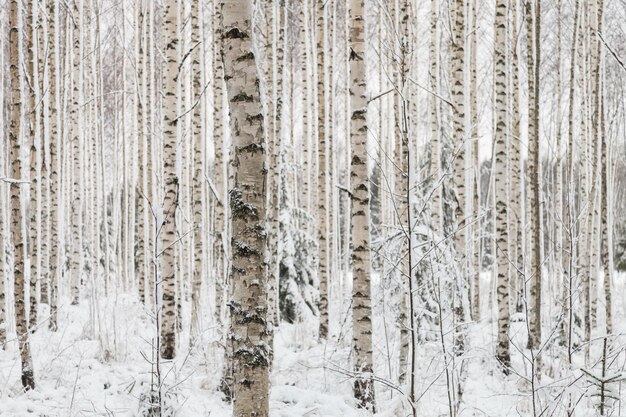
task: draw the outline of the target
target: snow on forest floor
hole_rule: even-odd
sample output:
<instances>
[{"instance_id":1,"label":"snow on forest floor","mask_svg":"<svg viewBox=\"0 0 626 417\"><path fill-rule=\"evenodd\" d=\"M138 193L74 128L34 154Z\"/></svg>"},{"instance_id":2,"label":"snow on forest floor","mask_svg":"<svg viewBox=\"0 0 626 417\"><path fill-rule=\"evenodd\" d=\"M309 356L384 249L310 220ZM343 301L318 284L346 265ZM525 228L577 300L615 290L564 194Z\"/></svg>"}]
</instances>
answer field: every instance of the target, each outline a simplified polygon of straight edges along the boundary
<instances>
[{"instance_id":1,"label":"snow on forest floor","mask_svg":"<svg viewBox=\"0 0 626 417\"><path fill-rule=\"evenodd\" d=\"M60 332L49 332L45 320L32 339L32 352L38 389L25 394L21 392L19 358L15 341L8 344L6 351L0 351L0 416L141 416L145 408L145 399L150 390L152 374L152 318L134 297L124 295L100 302L101 317L92 320L90 312L97 310L87 303L77 306L62 305L59 316ZM344 315L333 323L334 338L324 345L316 342L315 320L293 325L283 324L275 334L274 364L272 371L271 413L273 417L348 416L367 416L366 412L357 409L352 398L352 380L349 375L351 335L345 330L350 326ZM457 416L533 416L529 365L525 359L526 327L518 315L511 328L514 372L506 378L500 373L494 358L495 324L487 320L469 325L469 347L461 363L448 363L449 377L458 377L460 368L466 369L465 389ZM174 362L163 364L162 372L169 415L188 417L204 416L226 417L231 415L231 409L216 391L222 362L220 351L211 342L203 342L189 349L181 349ZM375 372L383 383L376 384L377 416L409 416L409 408L404 408L399 393L385 385L385 381L393 383L396 375L399 342L392 314L384 310L384 304L375 302L374 340ZM417 354L419 362L416 382L418 416L448 416L449 409L444 358L440 341L434 340L419 346ZM573 384L557 371L566 358L554 359L552 346L544 351L546 373L538 387L536 401L538 410L546 410L545 415L559 415L563 411L556 406L569 394L577 401L585 385L580 378ZM623 305L622 276L617 276L614 295L616 332L626 331ZM577 417L597 415L586 406L587 400L583 399ZM622 353L612 365L615 370L623 370L626 356ZM595 344L590 357L597 359L600 353L600 344ZM95 333L102 336L94 338L89 323L96 323ZM182 336L181 345L189 346L188 337ZM546 304L545 313L557 307ZM486 309L489 301L486 296L482 303ZM213 337L209 327L205 339ZM490 285L486 274L483 285ZM579 376L581 372L575 371L569 375ZM618 395L626 399L620 388Z\"/></svg>"}]
</instances>

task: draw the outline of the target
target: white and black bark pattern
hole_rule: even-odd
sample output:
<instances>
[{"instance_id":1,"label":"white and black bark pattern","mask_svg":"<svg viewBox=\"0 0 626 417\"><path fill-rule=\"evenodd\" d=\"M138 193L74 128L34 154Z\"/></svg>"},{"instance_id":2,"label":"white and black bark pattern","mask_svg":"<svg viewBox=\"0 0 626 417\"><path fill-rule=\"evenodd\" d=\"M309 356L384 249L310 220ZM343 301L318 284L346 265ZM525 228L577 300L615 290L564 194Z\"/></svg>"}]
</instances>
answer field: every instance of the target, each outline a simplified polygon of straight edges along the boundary
<instances>
[{"instance_id":1,"label":"white and black bark pattern","mask_svg":"<svg viewBox=\"0 0 626 417\"><path fill-rule=\"evenodd\" d=\"M194 225L193 242L194 246L193 253L193 270L191 300L192 304L191 336L195 338L199 331L200 297L203 269L203 240L205 236L203 214L203 188L204 180L203 157L205 147L201 116L202 104L201 67L200 63L201 57L201 30L199 2L193 1L191 7L191 31L192 35L190 48L196 48L192 53L192 78L193 104L192 125L193 151L193 219Z\"/></svg>"},{"instance_id":2,"label":"white and black bark pattern","mask_svg":"<svg viewBox=\"0 0 626 417\"><path fill-rule=\"evenodd\" d=\"M28 247L30 268L29 275L29 328L35 329L37 322L37 283L39 275L38 266L38 259L41 250L38 246L38 187L39 183L38 162L38 140L36 136L37 110L36 112L37 96L36 84L38 68L35 51L36 45L34 21L36 11L32 1L28 1L26 11L26 32L28 80L27 84L28 96L28 108L26 133L30 147L29 174L30 178L29 191L29 242Z\"/></svg>"},{"instance_id":3,"label":"white and black bark pattern","mask_svg":"<svg viewBox=\"0 0 626 417\"><path fill-rule=\"evenodd\" d=\"M604 100L601 98L600 115L600 129L601 134L600 138L602 147L602 162L600 183L602 196L600 216L602 228L601 249L601 261L604 272L604 305L606 317L606 334L609 335L613 332L613 292L612 288L613 282L613 258L611 246L611 233L609 220L612 216L611 209L612 211L611 199L608 193L608 188L607 184L609 180L608 166L610 166L608 159L610 154L608 151L609 142L606 134L606 124L604 112ZM600 0L598 10L601 17L604 2Z\"/></svg>"},{"instance_id":4,"label":"white and black bark pattern","mask_svg":"<svg viewBox=\"0 0 626 417\"><path fill-rule=\"evenodd\" d=\"M374 411L374 387L372 378L373 366L372 341L371 292L370 235L370 194L367 164L367 131L366 116L367 110L364 29L365 20L363 0L351 0L349 6L349 56L350 78L349 82L351 119L350 124L351 159L351 170L350 174L352 203L351 216L353 285L352 296L352 311L354 370L359 374L354 383L354 394L359 406Z\"/></svg>"},{"instance_id":5,"label":"white and black bark pattern","mask_svg":"<svg viewBox=\"0 0 626 417\"><path fill-rule=\"evenodd\" d=\"M528 345L530 349L539 349L541 342L541 219L540 194L541 187L540 169L539 126L539 84L540 50L538 39L540 38L540 0L538 0L533 9L531 1L526 3L526 18L528 51L529 97L528 101L529 111L528 123L529 141L529 183L530 187L529 198L531 230L531 263L529 272L530 276L530 301L529 340Z\"/></svg>"},{"instance_id":6,"label":"white and black bark pattern","mask_svg":"<svg viewBox=\"0 0 626 417\"><path fill-rule=\"evenodd\" d=\"M81 261L83 252L82 239L82 224L83 192L81 188L83 180L82 175L82 155L83 133L79 119L83 113L82 90L82 73L81 69L83 55L81 45L81 21L83 0L74 0L73 3L71 32L72 48L72 67L71 100L69 115L72 161L72 203L70 208L71 214L71 245L70 270L71 302L74 306L79 303L81 282Z\"/></svg>"},{"instance_id":7,"label":"white and black bark pattern","mask_svg":"<svg viewBox=\"0 0 626 417\"><path fill-rule=\"evenodd\" d=\"M454 310L455 330L454 341L455 355L460 356L465 349L464 323L466 319L465 302L468 292L468 262L470 258L467 254L466 190L466 155L465 100L465 0L455 0L450 4L453 27L451 68L452 74L452 94L453 112L452 116L454 157L454 188L456 200L455 205L455 218L456 224L455 239L456 257L459 264L460 277L455 280Z\"/></svg>"},{"instance_id":8,"label":"white and black bark pattern","mask_svg":"<svg viewBox=\"0 0 626 417\"><path fill-rule=\"evenodd\" d=\"M451 67L452 84L451 89L453 108L452 124L453 128L454 164L454 184L456 200L455 208L456 226L455 239L457 256L461 261L461 270L466 272L466 257L465 204L466 170L465 157L466 153L465 128L465 83L464 77L465 55L465 31L464 0L455 0L450 4L453 28Z\"/></svg>"},{"instance_id":9,"label":"white and black bark pattern","mask_svg":"<svg viewBox=\"0 0 626 417\"><path fill-rule=\"evenodd\" d=\"M148 137L147 133L147 118L145 112L147 97L145 93L146 79L146 68L145 51L147 38L145 34L145 23L146 15L144 10L145 4L141 1L137 1L138 10L136 17L136 32L138 46L137 57L137 87L136 91L137 129L138 167L137 187L135 193L136 202L135 221L135 259L134 264L140 302L146 303L146 279L148 258L146 240L146 217L150 194L146 187L146 169L150 162L146 157L146 141Z\"/></svg>"},{"instance_id":10,"label":"white and black bark pattern","mask_svg":"<svg viewBox=\"0 0 626 417\"><path fill-rule=\"evenodd\" d=\"M21 193L21 181L13 181L10 185L10 231L14 260L14 292L16 331L18 341L21 363L21 380L23 388L27 390L35 388L34 372L29 342L28 319L25 307L25 258L25 248L28 237L23 232L22 226L24 213L22 208ZM19 56L21 50L19 33L21 29L19 14L18 0L10 0L9 5L9 40L10 76L11 95L10 100L10 116L8 138L10 153L9 157L11 178L18 180L22 179L22 165L20 157L21 146L19 142L21 126L21 114L23 104L21 100Z\"/></svg>"},{"instance_id":11,"label":"white and black bark pattern","mask_svg":"<svg viewBox=\"0 0 626 417\"><path fill-rule=\"evenodd\" d=\"M214 164L214 183L216 195L215 212L215 236L213 249L215 269L215 315L220 331L224 328L224 306L226 282L226 260L227 240L225 211L228 206L225 181L228 176L225 172L225 168L228 169L228 164L225 164L225 154L223 116L224 109L223 104L224 87L223 64L221 54L222 39L221 24L221 0L214 0L213 17L213 80L213 137L215 157Z\"/></svg>"},{"instance_id":12,"label":"white and black bark pattern","mask_svg":"<svg viewBox=\"0 0 626 417\"><path fill-rule=\"evenodd\" d=\"M478 92L477 61L478 35L478 23L477 0L471 0L472 22L471 41L470 64L470 96L471 118L471 133L472 145L471 149L472 167L472 209L473 213L472 238L472 274L469 279L472 284L472 295L471 304L472 319L476 321L480 319L480 306L481 236L482 232L481 228L480 197L480 173L479 150L479 127Z\"/></svg>"},{"instance_id":13,"label":"white and black bark pattern","mask_svg":"<svg viewBox=\"0 0 626 417\"><path fill-rule=\"evenodd\" d=\"M318 210L318 235L319 257L318 270L319 288L319 314L320 318L319 331L319 339L326 339L328 335L329 320L328 303L329 273L328 269L329 263L327 234L329 226L327 210L328 206L327 174L328 166L326 147L326 131L325 127L326 117L325 42L326 38L325 13L326 0L317 0L317 31L316 35L317 71L317 120L318 154L319 191Z\"/></svg>"},{"instance_id":14,"label":"white and black bark pattern","mask_svg":"<svg viewBox=\"0 0 626 417\"><path fill-rule=\"evenodd\" d=\"M498 337L496 352L496 357L502 366L505 373L509 373L510 360L509 337L508 332L510 324L509 269L508 241L506 187L507 137L507 122L506 85L507 70L506 59L507 11L507 2L503 0L498 0L496 5L494 55L495 63L495 151L495 180L496 216L495 221L496 243L497 279Z\"/></svg>"},{"instance_id":15,"label":"white and black bark pattern","mask_svg":"<svg viewBox=\"0 0 626 417\"><path fill-rule=\"evenodd\" d=\"M519 55L518 2L514 1L511 6L512 21L510 22L511 46L511 82L512 108L509 144L509 151L510 188L509 193L510 209L508 213L509 231L513 238L509 239L510 245L511 267L511 288L514 292L511 295L513 307L516 312L521 312L524 289L524 269L525 271L523 248L523 217L522 202L523 198L522 189L522 182L521 133L519 68Z\"/></svg>"},{"instance_id":16,"label":"white and black bark pattern","mask_svg":"<svg viewBox=\"0 0 626 417\"><path fill-rule=\"evenodd\" d=\"M612 243L610 225L610 220L612 217L612 206L610 197L608 193L609 171L608 169L611 165L609 159L610 155L608 137L606 133L606 122L604 98L604 82L600 81L604 79L603 74L598 74L597 93L599 102L597 107L599 120L599 138L601 149L601 170L600 175L601 197L601 211L600 215L601 223L601 263L603 268L604 276L605 312L606 319L605 330L607 335L612 334L613 328L612 285L612 273L613 269L612 254ZM597 38L602 32L602 26L604 11L604 0L597 0L597 13L598 29ZM599 50L599 71L603 72L601 63L602 61L602 55ZM600 38L597 42L600 49Z\"/></svg>"},{"instance_id":17,"label":"white and black bark pattern","mask_svg":"<svg viewBox=\"0 0 626 417\"><path fill-rule=\"evenodd\" d=\"M163 90L163 156L164 160L163 173L163 221L159 235L159 249L160 279L162 286L162 309L161 342L160 346L161 356L165 359L171 359L175 357L176 339L176 257L175 249L176 241L176 213L178 206L179 194L179 184L176 167L178 132L177 125L178 121L177 106L178 60L178 48L179 40L177 28L178 4L177 0L169 0L164 3L164 25L165 41L164 52L165 62L162 75Z\"/></svg>"},{"instance_id":18,"label":"white and black bark pattern","mask_svg":"<svg viewBox=\"0 0 626 417\"><path fill-rule=\"evenodd\" d=\"M51 249L49 266L50 286L50 310L49 329L55 332L57 328L57 301L59 254L60 250L59 237L59 224L60 220L59 205L59 197L61 193L61 185L59 180L61 141L59 129L59 116L58 107L59 95L57 89L57 81L58 67L56 62L58 41L59 37L57 31L57 2L49 1L47 5L48 33L48 57L49 74L48 81L49 85L50 105L49 115L50 159L49 181L50 189L50 242Z\"/></svg>"},{"instance_id":19,"label":"white and black bark pattern","mask_svg":"<svg viewBox=\"0 0 626 417\"><path fill-rule=\"evenodd\" d=\"M233 188L230 192L230 211L232 222L232 266L230 278L232 289L232 298L229 303L231 320L230 342L232 346L233 383L233 417L266 417L269 413L269 373L272 356L272 331L268 317L266 248L267 234L265 223L266 218L267 168L265 164L267 155L262 106L252 38L253 0L232 0L223 2L222 19L223 59L226 88L230 109L230 123L234 161Z\"/></svg>"},{"instance_id":20,"label":"white and black bark pattern","mask_svg":"<svg viewBox=\"0 0 626 417\"><path fill-rule=\"evenodd\" d=\"M409 242L411 234L409 203L410 176L409 171L409 155L410 141L409 134L410 124L409 103L407 99L409 70L409 41L409 1L401 0L398 9L396 28L400 40L397 62L395 66L397 72L394 77L396 81L395 102L397 106L395 136L396 146L395 162L396 170L396 193L397 221L402 231L401 236L402 243L400 251L402 255L400 263L400 303L398 321L400 333L399 384L403 385L406 381L406 377L409 370L409 358L411 347L411 339L414 334L410 334L413 327L409 319L411 315L408 311L408 304L411 284ZM410 378L408 386L412 386Z\"/></svg>"}]
</instances>

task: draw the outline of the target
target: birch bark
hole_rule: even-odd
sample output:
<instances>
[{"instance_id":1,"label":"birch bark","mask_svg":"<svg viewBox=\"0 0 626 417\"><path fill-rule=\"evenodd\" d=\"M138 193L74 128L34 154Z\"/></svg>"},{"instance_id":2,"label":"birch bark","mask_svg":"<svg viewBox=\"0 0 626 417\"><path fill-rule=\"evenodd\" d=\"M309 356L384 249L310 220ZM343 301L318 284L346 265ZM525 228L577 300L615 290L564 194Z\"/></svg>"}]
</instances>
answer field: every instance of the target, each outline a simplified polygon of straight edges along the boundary
<instances>
[{"instance_id":1,"label":"birch bark","mask_svg":"<svg viewBox=\"0 0 626 417\"><path fill-rule=\"evenodd\" d=\"M161 356L165 359L171 359L175 357L176 341L176 257L175 249L176 241L176 214L179 202L179 183L176 167L178 140L177 128L178 122L177 106L178 60L178 50L179 36L177 28L178 6L178 0L167 0L164 4L164 23L165 45L164 51L165 63L163 68L162 79L164 91L163 104L163 155L164 159L163 174L163 190L164 194L161 230L159 234L159 249L160 279L162 286Z\"/></svg>"},{"instance_id":2,"label":"birch bark","mask_svg":"<svg viewBox=\"0 0 626 417\"><path fill-rule=\"evenodd\" d=\"M354 394L359 406L374 411L374 386L371 378L373 369L371 300L370 229L370 194L367 164L367 133L366 116L367 110L364 29L365 20L363 0L351 0L349 4L349 41L350 107L351 111L350 126L351 158L351 194L352 198L351 219L353 283L352 298L352 312L354 369L359 375L354 384Z\"/></svg>"},{"instance_id":3,"label":"birch bark","mask_svg":"<svg viewBox=\"0 0 626 417\"><path fill-rule=\"evenodd\" d=\"M234 156L234 171L233 188L230 192L230 210L232 221L232 268L231 272L232 298L230 303L231 323L230 342L232 343L234 384L233 389L233 415L237 417L266 417L269 413L269 373L272 356L272 331L269 323L267 300L267 269L265 264L267 233L265 224L266 208L266 187L267 169L265 162L267 152L261 99L252 42L253 30L253 0L231 0L223 3L222 37L223 41L222 57L231 117L230 122Z\"/></svg>"}]
</instances>

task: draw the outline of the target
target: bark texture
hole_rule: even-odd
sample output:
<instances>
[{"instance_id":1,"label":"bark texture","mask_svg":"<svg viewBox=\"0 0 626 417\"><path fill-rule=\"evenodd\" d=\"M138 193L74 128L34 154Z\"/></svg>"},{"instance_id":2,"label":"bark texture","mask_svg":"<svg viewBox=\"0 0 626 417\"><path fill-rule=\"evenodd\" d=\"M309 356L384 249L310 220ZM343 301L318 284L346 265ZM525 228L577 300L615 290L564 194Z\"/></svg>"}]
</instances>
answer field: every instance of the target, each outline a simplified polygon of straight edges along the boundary
<instances>
[{"instance_id":1,"label":"bark texture","mask_svg":"<svg viewBox=\"0 0 626 417\"><path fill-rule=\"evenodd\" d=\"M370 224L370 194L367 164L367 129L366 116L367 110L364 29L365 18L363 0L350 0L349 9L350 28L349 33L350 104L351 180L351 194L352 198L351 219L353 283L352 298L352 311L354 370L358 375L354 383L354 395L361 407L374 411L374 389L372 377L373 367L371 303Z\"/></svg>"},{"instance_id":2,"label":"bark texture","mask_svg":"<svg viewBox=\"0 0 626 417\"><path fill-rule=\"evenodd\" d=\"M19 44L20 38L19 33L21 29L18 4L18 0L10 0L9 5L9 32L10 84L11 89L10 104L10 116L8 138L10 153L9 157L11 177L15 180L10 185L10 206L11 212L10 231L14 257L14 290L16 333L18 341L21 363L21 380L24 390L35 389L35 380L29 340L28 318L25 306L25 264L24 260L27 237L23 232L22 224L24 213L22 208L21 193L22 164L20 158L21 147L19 142L21 126L21 113L23 104L21 100L19 56L21 48Z\"/></svg>"},{"instance_id":3,"label":"bark texture","mask_svg":"<svg viewBox=\"0 0 626 417\"><path fill-rule=\"evenodd\" d=\"M529 338L528 345L530 349L539 349L541 342L541 287L542 283L541 258L541 214L540 199L541 183L540 172L539 125L539 83L540 51L538 39L540 38L540 0L537 0L533 9L532 2L527 2L525 7L527 30L528 56L528 82L529 95L528 99L529 113L528 121L529 143L529 202L531 230L531 248L530 283Z\"/></svg>"},{"instance_id":4,"label":"bark texture","mask_svg":"<svg viewBox=\"0 0 626 417\"><path fill-rule=\"evenodd\" d=\"M510 360L509 337L508 333L510 324L509 267L508 242L506 183L507 131L506 82L507 76L506 53L507 19L507 2L503 0L498 0L496 4L494 57L495 63L495 163L494 167L495 173L496 217L495 221L496 241L497 276L498 339L496 350L496 357L501 364L505 374L509 373Z\"/></svg>"},{"instance_id":5,"label":"bark texture","mask_svg":"<svg viewBox=\"0 0 626 417\"><path fill-rule=\"evenodd\" d=\"M230 342L232 346L233 376L233 416L238 417L266 417L269 413L269 373L272 356L272 329L268 319L266 247L267 233L265 225L266 213L266 143L263 129L264 123L252 38L253 22L253 2L249 0L231 0L223 3L222 31L224 71L231 118L230 123L234 160L233 188L230 192L230 210L232 221L232 266L231 273L232 297L229 304L231 319Z\"/></svg>"},{"instance_id":6,"label":"bark texture","mask_svg":"<svg viewBox=\"0 0 626 417\"><path fill-rule=\"evenodd\" d=\"M319 334L319 339L326 339L328 335L329 320L328 303L329 274L328 267L329 263L327 235L329 226L327 213L328 201L327 178L326 173L328 169L326 146L326 101L325 46L326 35L325 24L325 8L326 0L317 0L317 42L316 46L317 58L317 124L318 150L319 193L318 210L318 234L319 256L318 274L320 285L320 292L319 313L320 317Z\"/></svg>"},{"instance_id":7,"label":"bark texture","mask_svg":"<svg viewBox=\"0 0 626 417\"><path fill-rule=\"evenodd\" d=\"M165 60L162 77L164 91L163 104L163 156L164 160L163 173L164 198L163 203L163 220L159 236L159 248L160 280L162 284L162 309L161 342L160 346L161 356L165 359L171 359L175 357L176 341L176 257L175 249L176 241L176 215L179 198L179 184L176 167L178 132L177 98L178 68L178 49L179 39L177 27L178 5L177 0L169 0L164 3L164 21L165 45L164 52Z\"/></svg>"}]
</instances>

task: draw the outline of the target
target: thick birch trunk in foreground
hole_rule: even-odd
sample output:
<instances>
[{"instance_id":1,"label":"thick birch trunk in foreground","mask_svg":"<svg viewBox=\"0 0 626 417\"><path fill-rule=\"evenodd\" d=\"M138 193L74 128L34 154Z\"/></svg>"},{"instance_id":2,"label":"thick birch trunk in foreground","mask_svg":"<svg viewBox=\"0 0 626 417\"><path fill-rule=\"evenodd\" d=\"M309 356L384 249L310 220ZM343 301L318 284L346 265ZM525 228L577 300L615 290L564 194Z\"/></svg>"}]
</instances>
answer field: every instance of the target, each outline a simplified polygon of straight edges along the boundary
<instances>
[{"instance_id":1,"label":"thick birch trunk in foreground","mask_svg":"<svg viewBox=\"0 0 626 417\"><path fill-rule=\"evenodd\" d=\"M27 315L25 309L25 295L24 252L27 239L22 230L23 213L21 197L21 182L11 182L10 189L11 226L10 224L11 240L14 250L14 291L16 330L21 361L21 380L23 388L27 390L35 388L34 372L30 349ZM11 92L9 133L8 135L10 151L11 178L17 180L22 179L22 166L20 158L20 119L22 106L20 84L19 53L20 53L19 36L20 27L18 13L19 15L18 0L10 0L9 5L9 43Z\"/></svg>"},{"instance_id":2,"label":"thick birch trunk in foreground","mask_svg":"<svg viewBox=\"0 0 626 417\"><path fill-rule=\"evenodd\" d=\"M349 36L350 96L351 121L350 126L350 136L352 156L351 165L351 190L352 200L351 219L353 274L352 311L354 370L358 374L354 384L354 394L359 406L374 411L374 386L371 378L373 370L371 293L370 236L370 195L367 165L367 133L366 116L367 110L364 31L365 18L363 4L363 0L351 0L349 6L350 27Z\"/></svg>"},{"instance_id":3,"label":"thick birch trunk in foreground","mask_svg":"<svg viewBox=\"0 0 626 417\"><path fill-rule=\"evenodd\" d=\"M160 277L162 285L162 296L161 355L164 359L171 359L175 356L176 338L176 257L175 249L176 241L176 213L178 206L179 185L176 168L177 145L177 125L178 121L177 106L178 54L177 8L179 3L175 0L169 0L164 3L165 61L163 72L163 112L163 154L164 162L163 177L164 181L163 220L159 236L159 248L158 253L161 272Z\"/></svg>"},{"instance_id":4,"label":"thick birch trunk in foreground","mask_svg":"<svg viewBox=\"0 0 626 417\"><path fill-rule=\"evenodd\" d=\"M506 80L507 74L506 58L507 10L506 0L498 0L496 4L494 57L495 62L495 163L495 179L496 215L495 221L496 243L497 277L498 334L496 353L496 357L502 366L505 374L509 374L510 358L508 329L510 324L509 269L508 242L506 184L507 132Z\"/></svg>"},{"instance_id":5,"label":"thick birch trunk in foreground","mask_svg":"<svg viewBox=\"0 0 626 417\"><path fill-rule=\"evenodd\" d=\"M266 143L263 129L264 123L252 38L253 0L230 0L223 3L223 59L227 93L230 105L230 123L234 156L234 187L230 192L230 207L232 222L232 267L231 272L232 298L230 303L231 325L230 340L232 344L233 378L233 417L265 417L269 415L269 373L272 356L272 330L268 320L266 251L267 235L265 224L266 214Z\"/></svg>"}]
</instances>

